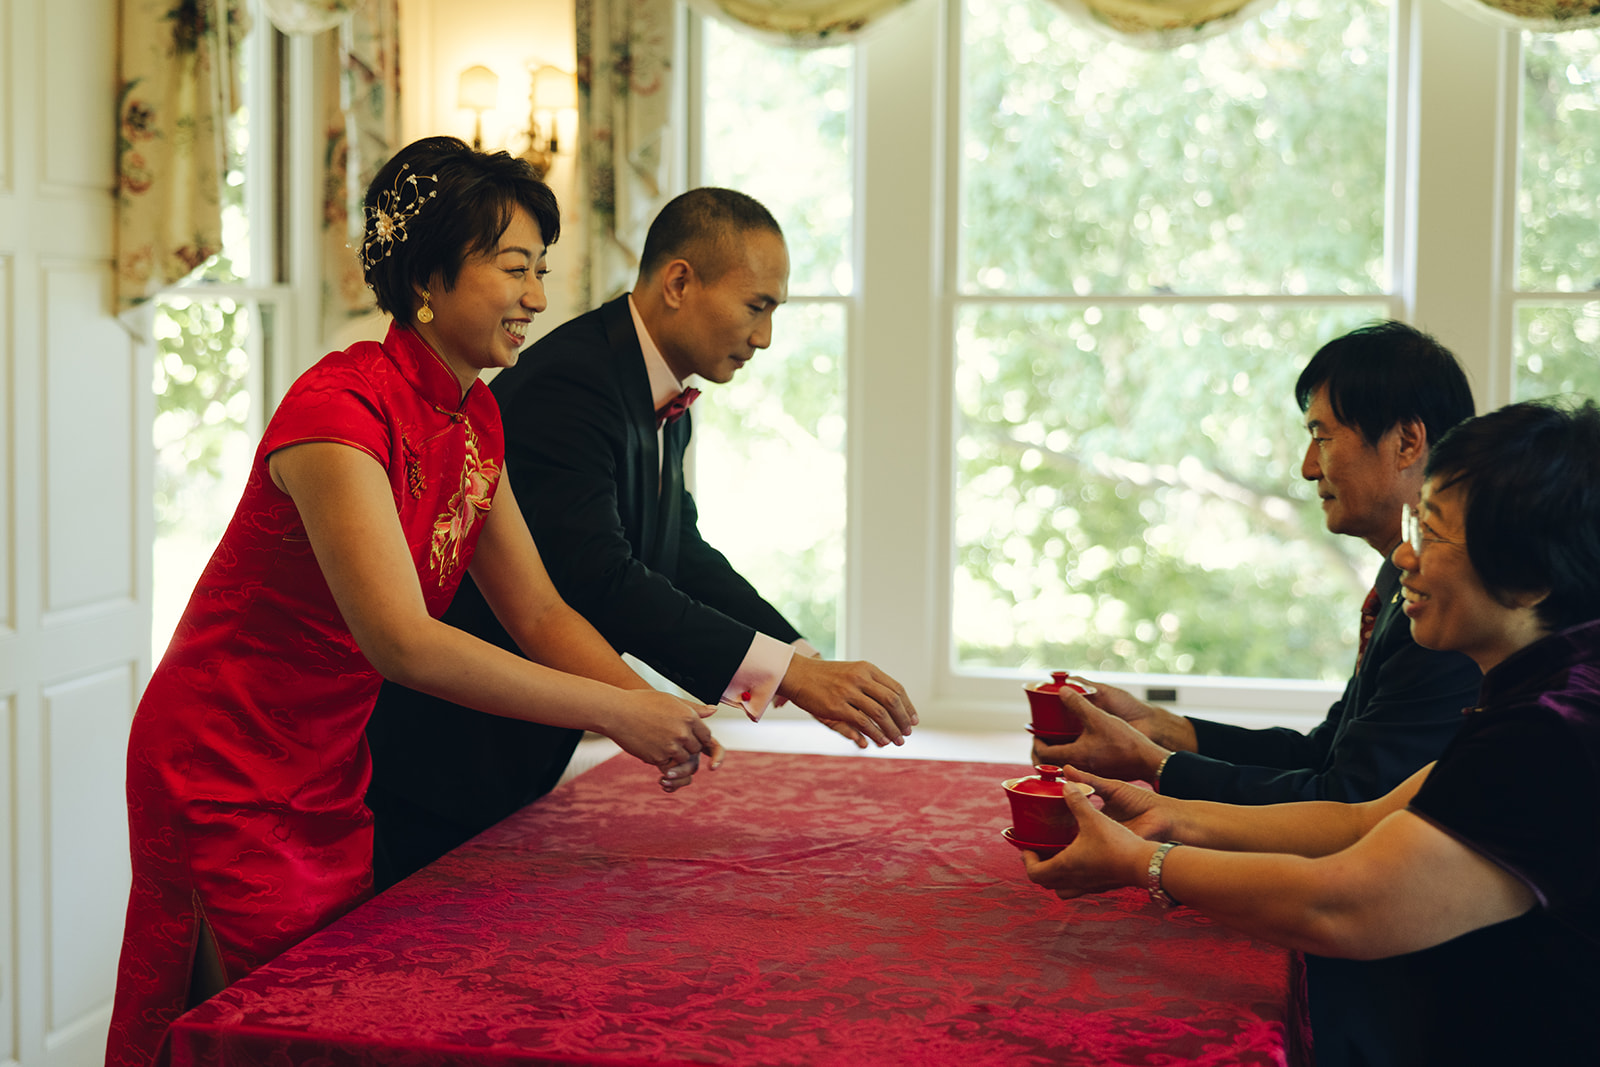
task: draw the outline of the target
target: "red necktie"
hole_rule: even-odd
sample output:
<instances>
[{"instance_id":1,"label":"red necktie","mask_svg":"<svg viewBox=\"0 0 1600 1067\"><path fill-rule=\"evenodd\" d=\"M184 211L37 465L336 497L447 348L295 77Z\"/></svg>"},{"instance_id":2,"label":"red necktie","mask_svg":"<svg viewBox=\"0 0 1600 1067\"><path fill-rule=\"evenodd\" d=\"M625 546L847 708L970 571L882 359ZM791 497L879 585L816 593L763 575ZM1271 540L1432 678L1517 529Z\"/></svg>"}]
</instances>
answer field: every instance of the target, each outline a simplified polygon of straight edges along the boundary
<instances>
[{"instance_id":1,"label":"red necktie","mask_svg":"<svg viewBox=\"0 0 1600 1067\"><path fill-rule=\"evenodd\" d=\"M1377 591L1375 587L1370 590L1362 605L1359 632L1358 655L1355 669L1360 670L1361 661L1374 629L1379 606Z\"/></svg>"},{"instance_id":2,"label":"red necktie","mask_svg":"<svg viewBox=\"0 0 1600 1067\"><path fill-rule=\"evenodd\" d=\"M656 411L657 429L678 419L685 413L700 393L698 389L691 387L685 389L667 404Z\"/></svg>"}]
</instances>

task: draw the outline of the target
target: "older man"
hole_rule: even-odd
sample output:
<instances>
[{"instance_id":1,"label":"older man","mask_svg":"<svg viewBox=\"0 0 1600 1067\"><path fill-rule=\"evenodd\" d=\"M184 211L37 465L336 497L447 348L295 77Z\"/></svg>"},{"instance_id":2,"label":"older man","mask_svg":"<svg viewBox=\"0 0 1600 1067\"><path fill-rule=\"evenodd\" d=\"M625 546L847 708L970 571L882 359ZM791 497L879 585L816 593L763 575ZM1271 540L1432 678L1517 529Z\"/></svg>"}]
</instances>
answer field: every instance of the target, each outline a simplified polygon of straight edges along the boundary
<instances>
[{"instance_id":1,"label":"older man","mask_svg":"<svg viewBox=\"0 0 1600 1067\"><path fill-rule=\"evenodd\" d=\"M725 384L772 338L772 313L787 299L788 255L779 225L758 201L732 190L703 187L672 200L650 226L634 291L555 329L491 384L505 423L508 473L555 587L617 650L632 653L703 701L739 707L756 720L774 700L788 699L859 745L902 743L917 719L901 685L868 662L825 662L698 531L695 504L684 486L683 458L691 433L689 378ZM375 771L368 797L375 819L379 886L413 871L552 788L572 754L579 733L486 716L398 687L384 687L369 727ZM475 586L468 581L445 617L451 623L510 649L512 644ZM663 779L670 790L689 779Z\"/></svg>"},{"instance_id":2,"label":"older man","mask_svg":"<svg viewBox=\"0 0 1600 1067\"><path fill-rule=\"evenodd\" d=\"M1297 380L1296 395L1310 439L1300 473L1317 487L1329 532L1362 539L1384 559L1362 609L1360 652L1342 696L1308 735L1282 728L1251 730L1175 714L1099 682L1092 703L1074 693L1065 699L1085 718L1085 733L1075 742L1058 746L1034 744L1035 761L1067 763L1105 775L1151 781L1169 795L1242 804L1309 800L1366 801L1382 796L1441 753L1475 700L1482 675L1466 655L1424 649L1414 642L1399 599L1398 571L1389 557L1401 541L1401 507L1418 502L1429 448L1451 427L1474 413L1470 389L1456 358L1432 337L1392 320L1359 329L1323 345ZM1402 971L1391 964L1307 957L1310 1008L1318 1035L1318 1067L1403 1062L1394 1045L1409 1000ZM1360 1012L1345 1009L1358 1000Z\"/></svg>"}]
</instances>

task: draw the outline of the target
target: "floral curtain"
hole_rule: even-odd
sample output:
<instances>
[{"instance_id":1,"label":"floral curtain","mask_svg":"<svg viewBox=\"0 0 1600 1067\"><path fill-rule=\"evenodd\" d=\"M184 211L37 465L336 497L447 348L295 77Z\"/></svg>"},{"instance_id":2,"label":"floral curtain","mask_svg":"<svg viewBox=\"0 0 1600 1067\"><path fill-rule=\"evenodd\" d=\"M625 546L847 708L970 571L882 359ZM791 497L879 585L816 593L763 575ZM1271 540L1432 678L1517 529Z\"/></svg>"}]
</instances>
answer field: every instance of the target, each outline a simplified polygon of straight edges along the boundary
<instances>
[{"instance_id":1,"label":"floral curtain","mask_svg":"<svg viewBox=\"0 0 1600 1067\"><path fill-rule=\"evenodd\" d=\"M580 298L592 306L631 287L648 225L667 197L670 96L675 30L673 0L576 0L576 27L580 122L580 188L584 189L588 217L585 280Z\"/></svg>"},{"instance_id":2,"label":"floral curtain","mask_svg":"<svg viewBox=\"0 0 1600 1067\"><path fill-rule=\"evenodd\" d=\"M367 185L399 147L398 0L369 0L342 23L339 34L327 36L321 68L324 72L323 175L321 263L323 335L332 338L349 319L374 311L375 303L365 284L356 249L360 247L363 225L362 203Z\"/></svg>"},{"instance_id":3,"label":"floral curtain","mask_svg":"<svg viewBox=\"0 0 1600 1067\"><path fill-rule=\"evenodd\" d=\"M147 300L157 291L180 280L221 249L221 183L226 164L226 121L238 105L239 93L233 57L250 24L244 0L121 0L117 87L116 298L119 313Z\"/></svg>"}]
</instances>

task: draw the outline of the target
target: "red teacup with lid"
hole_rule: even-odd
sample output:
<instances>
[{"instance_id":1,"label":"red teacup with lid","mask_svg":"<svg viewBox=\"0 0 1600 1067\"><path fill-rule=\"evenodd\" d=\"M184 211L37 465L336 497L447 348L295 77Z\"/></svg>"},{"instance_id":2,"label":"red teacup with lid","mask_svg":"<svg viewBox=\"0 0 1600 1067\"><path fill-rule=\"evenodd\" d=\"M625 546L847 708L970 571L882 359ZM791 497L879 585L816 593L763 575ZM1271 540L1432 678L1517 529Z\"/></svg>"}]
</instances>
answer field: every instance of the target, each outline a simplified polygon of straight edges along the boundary
<instances>
[{"instance_id":1,"label":"red teacup with lid","mask_svg":"<svg viewBox=\"0 0 1600 1067\"><path fill-rule=\"evenodd\" d=\"M1063 796L1063 790L1069 788L1087 794L1093 791L1087 784L1066 781L1060 766L1040 765L1035 768L1038 774L1004 780L1003 784L1012 812L1013 826L1003 832L1006 839L1019 848L1030 849L1047 855L1052 854L1073 841L1078 834L1078 824Z\"/></svg>"},{"instance_id":2,"label":"red teacup with lid","mask_svg":"<svg viewBox=\"0 0 1600 1067\"><path fill-rule=\"evenodd\" d=\"M1060 744L1075 740L1082 732L1082 719L1064 705L1060 696L1062 690L1070 690L1086 696L1096 691L1092 686L1069 679L1067 671L1053 671L1051 682L1029 684L1024 687L1029 702L1032 721L1027 730L1049 744Z\"/></svg>"}]
</instances>

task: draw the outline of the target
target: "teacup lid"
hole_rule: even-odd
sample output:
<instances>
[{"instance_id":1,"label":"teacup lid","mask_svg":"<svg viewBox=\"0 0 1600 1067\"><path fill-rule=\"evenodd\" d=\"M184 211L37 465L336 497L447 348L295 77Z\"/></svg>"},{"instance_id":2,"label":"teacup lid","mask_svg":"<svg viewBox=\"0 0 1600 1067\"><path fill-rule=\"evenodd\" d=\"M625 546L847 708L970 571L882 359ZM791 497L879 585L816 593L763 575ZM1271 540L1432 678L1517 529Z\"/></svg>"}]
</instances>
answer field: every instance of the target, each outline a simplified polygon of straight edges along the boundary
<instances>
[{"instance_id":1,"label":"teacup lid","mask_svg":"<svg viewBox=\"0 0 1600 1067\"><path fill-rule=\"evenodd\" d=\"M1061 797L1065 786L1070 783L1064 782L1062 768L1057 765L1036 765L1037 774L1007 780L1004 784L1006 789L1028 794ZM1078 783L1071 783L1076 787Z\"/></svg>"},{"instance_id":2,"label":"teacup lid","mask_svg":"<svg viewBox=\"0 0 1600 1067\"><path fill-rule=\"evenodd\" d=\"M1069 671L1051 671L1052 680L1048 682L1035 683L1025 687L1034 691L1043 693L1058 692L1064 688L1073 690L1086 695L1095 691L1093 688L1078 682L1068 681Z\"/></svg>"}]
</instances>

